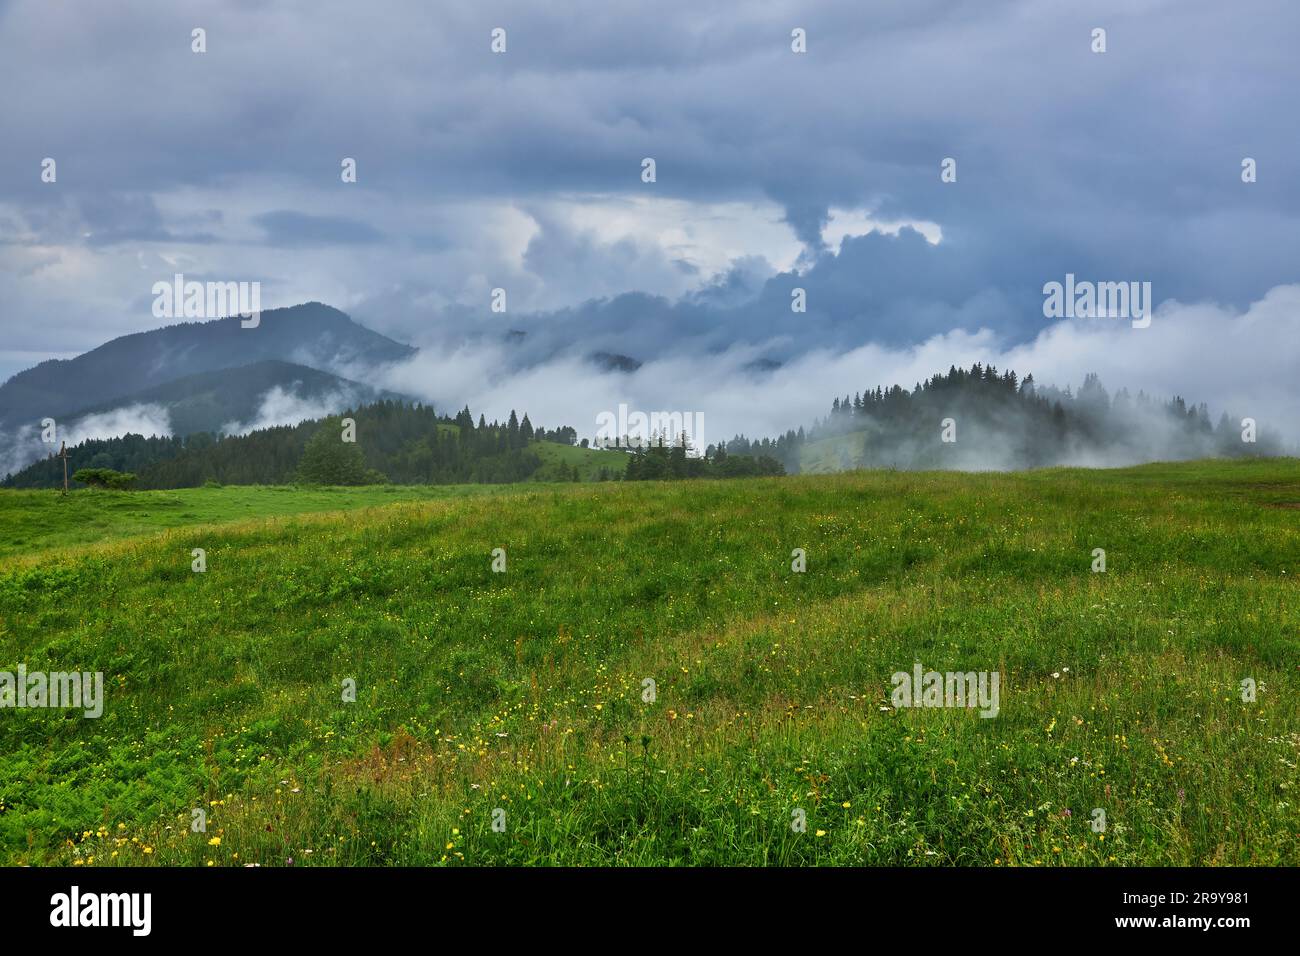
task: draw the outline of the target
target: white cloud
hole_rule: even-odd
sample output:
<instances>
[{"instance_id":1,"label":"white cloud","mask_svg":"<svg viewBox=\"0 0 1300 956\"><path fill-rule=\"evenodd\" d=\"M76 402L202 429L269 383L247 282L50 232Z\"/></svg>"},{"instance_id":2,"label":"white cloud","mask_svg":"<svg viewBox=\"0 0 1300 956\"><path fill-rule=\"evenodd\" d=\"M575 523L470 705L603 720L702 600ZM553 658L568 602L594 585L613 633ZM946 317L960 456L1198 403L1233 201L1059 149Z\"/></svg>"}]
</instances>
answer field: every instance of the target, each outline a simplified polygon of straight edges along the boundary
<instances>
[{"instance_id":1,"label":"white cloud","mask_svg":"<svg viewBox=\"0 0 1300 956\"><path fill-rule=\"evenodd\" d=\"M172 433L169 412L162 405L137 403L67 422L56 420L55 442L51 445L41 441L41 428L36 425L24 425L16 431L11 442L0 446L0 475L17 472L31 463L58 451L60 443L65 442L70 449L85 440L111 438L131 433L146 436L167 436Z\"/></svg>"},{"instance_id":2,"label":"white cloud","mask_svg":"<svg viewBox=\"0 0 1300 956\"><path fill-rule=\"evenodd\" d=\"M86 416L60 428L58 438L72 446L89 439L109 438L131 433L146 436L170 436L171 430L169 411L163 405L137 403L105 412Z\"/></svg>"},{"instance_id":3,"label":"white cloud","mask_svg":"<svg viewBox=\"0 0 1300 956\"><path fill-rule=\"evenodd\" d=\"M294 425L306 420L323 418L340 412L357 403L357 396L349 391L340 390L316 397L306 397L277 385L268 390L263 396L257 413L249 422L228 422L219 429L227 435L242 435L254 430L283 425Z\"/></svg>"},{"instance_id":4,"label":"white cloud","mask_svg":"<svg viewBox=\"0 0 1300 956\"><path fill-rule=\"evenodd\" d=\"M734 347L720 354L686 354L649 362L633 373L602 373L575 354L522 371L507 372L499 346L467 347L451 353L424 352L390 370L384 386L421 397L449 413L467 402L475 413L504 420L511 409L528 412L534 425L573 425L581 438L595 435L597 415L622 403L646 411L704 412L707 441L719 441L741 432L755 439L808 425L827 414L832 398L896 383L908 388L955 364L964 368L978 362L1033 375L1039 384L1077 387L1089 371L1098 373L1105 387L1208 403L1215 417L1222 411L1256 418L1260 425L1300 441L1300 396L1294 386L1295 369L1300 368L1300 284L1276 287L1242 313L1212 305L1161 304L1146 330L1113 320L1065 320L1047 327L1030 343L1004 348L991 330L948 332L906 349L867 345L844 352L816 349L765 375L745 369L762 352L760 347Z\"/></svg>"},{"instance_id":5,"label":"white cloud","mask_svg":"<svg viewBox=\"0 0 1300 956\"><path fill-rule=\"evenodd\" d=\"M882 220L875 218L868 210L831 208L829 212L828 221L822 232L822 237L827 246L838 253L841 245L845 238L865 235L873 231L889 235L897 235L901 228L909 227L922 234L931 245L936 245L943 240L942 227L937 223L926 220Z\"/></svg>"}]
</instances>

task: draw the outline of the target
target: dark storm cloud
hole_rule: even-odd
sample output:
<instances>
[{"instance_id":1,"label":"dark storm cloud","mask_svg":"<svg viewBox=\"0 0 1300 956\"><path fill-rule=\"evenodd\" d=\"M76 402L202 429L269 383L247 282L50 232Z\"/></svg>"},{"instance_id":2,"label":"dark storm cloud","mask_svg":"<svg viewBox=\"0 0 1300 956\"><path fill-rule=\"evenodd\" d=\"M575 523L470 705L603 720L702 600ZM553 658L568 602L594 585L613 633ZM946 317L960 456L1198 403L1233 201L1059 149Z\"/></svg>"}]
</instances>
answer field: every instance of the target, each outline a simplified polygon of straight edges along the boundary
<instances>
[{"instance_id":1,"label":"dark storm cloud","mask_svg":"<svg viewBox=\"0 0 1300 956\"><path fill-rule=\"evenodd\" d=\"M168 227L152 196L145 194L102 193L82 195L79 199L79 222L86 229L85 240L92 245L103 245L133 241L202 244L218 241L212 232L176 232ZM218 222L220 217L216 215L212 219Z\"/></svg>"},{"instance_id":2,"label":"dark storm cloud","mask_svg":"<svg viewBox=\"0 0 1300 956\"><path fill-rule=\"evenodd\" d=\"M1 106L0 198L26 238L67 258L77 246L207 242L206 256L258 241L279 275L327 274L381 331L442 331L479 312L485 289L505 281L518 301L550 303L535 315L511 315L541 352L579 338L643 358L692 342L711 348L774 337L782 360L809 348L911 343L948 330L987 327L1013 342L1041 329L1041 285L1070 273L1102 279L1150 279L1157 299L1211 300L1244 309L1274 286L1296 280L1294 251L1300 244L1299 131L1290 118L1298 70L1292 47L1300 12L1289 0L1259 0L1242 8L1212 0L1047 4L1030 0L844 2L709 6L677 0L636 7L593 2L556 8L529 3L306 3L52 5L33 1L0 5L0 81L10 92ZM739 269L712 273L642 234L607 240L547 215L540 202L566 196L632 195L706 203L775 203L804 248L798 275L755 275L756 248L732 250ZM538 229L516 259L477 240L478 212L433 218L422 211L482 202L531 209ZM824 247L821 231L832 208L868 209L876 220L933 221L944 231L938 246L908 232L847 240L840 251ZM86 339L103 337L103 315L124 293L86 278L59 293L63 322L85 321ZM26 329L36 329L49 295L0 262L0 288ZM183 220L216 194L232 201L218 225ZM792 322L789 288L808 289L809 313ZM41 157L59 158L58 186L38 182ZM1242 156L1259 160L1260 182L1246 187L1239 177ZM339 160L357 158L359 183L340 184ZM489 53L489 30L507 28L508 53ZM808 30L808 54L790 53L791 28ZM1089 51L1091 28L1108 29L1108 53ZM208 53L190 53L190 29L206 28ZM957 158L958 182L939 182L939 161ZM640 160L656 158L658 182L640 182ZM353 254L344 265L318 258L328 251ZM699 271L694 290L679 294L691 267Z\"/></svg>"},{"instance_id":3,"label":"dark storm cloud","mask_svg":"<svg viewBox=\"0 0 1300 956\"><path fill-rule=\"evenodd\" d=\"M288 210L277 210L254 217L254 222L264 230L266 244L282 247L366 244L382 241L382 235L367 223L338 216L323 216L311 215Z\"/></svg>"}]
</instances>

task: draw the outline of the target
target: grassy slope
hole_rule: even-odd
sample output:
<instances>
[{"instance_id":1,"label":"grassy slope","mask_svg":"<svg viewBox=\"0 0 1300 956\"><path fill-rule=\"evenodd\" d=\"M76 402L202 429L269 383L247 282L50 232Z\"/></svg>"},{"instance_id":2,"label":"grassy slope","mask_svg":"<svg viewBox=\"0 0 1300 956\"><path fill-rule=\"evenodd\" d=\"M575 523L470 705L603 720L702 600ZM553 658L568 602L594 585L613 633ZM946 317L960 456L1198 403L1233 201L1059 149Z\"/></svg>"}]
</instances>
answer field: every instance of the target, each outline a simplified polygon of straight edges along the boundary
<instances>
[{"instance_id":1,"label":"grassy slope","mask_svg":"<svg viewBox=\"0 0 1300 956\"><path fill-rule=\"evenodd\" d=\"M1300 461L1154 465L1114 472L1059 470L1018 475L870 473L722 482L526 486L347 513L187 528L35 561L0 561L0 668L102 669L108 686L105 715L97 721L51 711L0 711L0 861L43 863L526 863L1300 863L1299 512ZM1002 670L1002 714L988 721L964 711L889 709L889 675L917 660L930 669ZM22 513L11 496L0 512L5 541ZM1238 682L1249 675L1262 686L1256 704L1241 702ZM208 807L208 833L188 833L191 807ZM190 547L208 549L208 573L190 572ZM808 549L808 573L789 573L793 547ZM1107 573L1089 573L1092 548L1107 549ZM508 572L490 572L492 548L507 548ZM1088 828L1092 808L1107 810L1106 834ZM357 702L339 701L343 678L357 680ZM807 811L806 834L788 826L795 808ZM491 831L493 809L506 810L506 833ZM657 701L642 701L644 678L657 680Z\"/></svg>"},{"instance_id":2,"label":"grassy slope","mask_svg":"<svg viewBox=\"0 0 1300 956\"><path fill-rule=\"evenodd\" d=\"M800 472L804 474L826 474L840 471L851 467L860 460L863 453L865 437L865 432L852 432L848 434L807 442L800 447Z\"/></svg>"},{"instance_id":3,"label":"grassy slope","mask_svg":"<svg viewBox=\"0 0 1300 956\"><path fill-rule=\"evenodd\" d=\"M501 493L502 486L454 485L450 486L376 486L360 488L314 488L283 486L236 486L122 493L81 490L66 498L51 490L16 491L0 490L0 559L80 546L101 540L152 534L168 528L235 521L257 516L278 516L364 508L391 503ZM539 441L533 446L544 462L534 480L541 482L560 481L554 465L577 466L583 481L596 481L601 467L620 477L626 467L626 454ZM455 425L441 425L444 430L455 431Z\"/></svg>"},{"instance_id":4,"label":"grassy slope","mask_svg":"<svg viewBox=\"0 0 1300 956\"><path fill-rule=\"evenodd\" d=\"M576 465L583 481L596 481L602 467L612 476L621 477L626 471L628 456L626 452L563 445L551 442L536 442L533 449L542 457L543 467L537 476L539 480L555 480L554 464L561 463L567 468Z\"/></svg>"},{"instance_id":5,"label":"grassy slope","mask_svg":"<svg viewBox=\"0 0 1300 956\"><path fill-rule=\"evenodd\" d=\"M201 524L225 523L252 518L355 509L403 501L437 499L500 492L503 486L461 485L453 486L375 486L359 488L297 488L289 486L236 486L131 492L78 490L65 497L53 490L0 490L0 559L77 547L99 541L154 534L166 529Z\"/></svg>"}]
</instances>

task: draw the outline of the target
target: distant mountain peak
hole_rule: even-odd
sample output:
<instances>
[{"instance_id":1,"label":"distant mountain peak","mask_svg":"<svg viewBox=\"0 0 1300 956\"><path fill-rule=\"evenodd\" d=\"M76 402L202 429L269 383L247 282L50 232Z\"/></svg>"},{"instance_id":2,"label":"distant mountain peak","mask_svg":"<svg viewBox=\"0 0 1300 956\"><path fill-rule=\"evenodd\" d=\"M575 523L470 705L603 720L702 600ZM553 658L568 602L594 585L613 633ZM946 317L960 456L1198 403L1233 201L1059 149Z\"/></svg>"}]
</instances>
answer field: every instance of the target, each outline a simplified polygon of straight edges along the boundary
<instances>
[{"instance_id":1,"label":"distant mountain peak","mask_svg":"<svg viewBox=\"0 0 1300 956\"><path fill-rule=\"evenodd\" d=\"M264 360L279 360L320 369L359 364L383 364L411 357L417 350L357 324L345 312L319 302L262 311L260 325L245 329L237 316L210 320L183 322L121 336L71 359L49 360L17 374L0 387L0 423L10 424L32 418L55 417L85 407L98 406L124 396L196 374L247 365Z\"/></svg>"},{"instance_id":2,"label":"distant mountain peak","mask_svg":"<svg viewBox=\"0 0 1300 956\"><path fill-rule=\"evenodd\" d=\"M317 301L262 312L258 327L244 328L238 316L200 321L186 321L120 336L74 358L46 361L17 374L0 386L0 458L5 456L21 430L51 417L58 423L92 409L109 409L134 400L139 396L165 393L171 383L183 383L182 392L200 387L192 380L225 370L244 369L224 385L220 375L203 384L213 396L213 408L245 397L220 395L222 389L247 389L253 381L277 384L291 372L284 368L260 368L260 363L283 363L333 377L337 370L382 365L410 358L417 350L356 323L345 312ZM210 424L201 414L195 420ZM323 388L324 378L313 382Z\"/></svg>"}]
</instances>

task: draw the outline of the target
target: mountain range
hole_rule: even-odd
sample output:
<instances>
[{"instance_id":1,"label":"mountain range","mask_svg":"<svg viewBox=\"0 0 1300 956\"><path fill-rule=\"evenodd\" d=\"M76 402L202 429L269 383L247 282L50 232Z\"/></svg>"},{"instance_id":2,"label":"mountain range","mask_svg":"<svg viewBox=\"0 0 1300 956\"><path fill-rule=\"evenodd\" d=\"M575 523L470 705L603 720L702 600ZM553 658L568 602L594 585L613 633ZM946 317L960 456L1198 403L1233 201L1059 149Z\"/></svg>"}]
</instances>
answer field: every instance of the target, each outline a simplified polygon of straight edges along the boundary
<instances>
[{"instance_id":1,"label":"mountain range","mask_svg":"<svg viewBox=\"0 0 1300 956\"><path fill-rule=\"evenodd\" d=\"M52 450L41 438L43 420L56 420L56 441L106 433L124 421L177 435L243 430L272 423L277 412L291 418L294 408L331 411L398 395L343 378L329 370L355 365L368 367L410 359L417 350L359 325L343 312L317 301L264 312L257 328L243 328L238 317L183 323L119 337L72 359L47 360L10 378L0 388L0 472L15 471Z\"/></svg>"},{"instance_id":2,"label":"mountain range","mask_svg":"<svg viewBox=\"0 0 1300 956\"><path fill-rule=\"evenodd\" d=\"M67 445L127 435L174 437L175 447L96 446L99 456L143 463L177 457L186 446L185 436L206 436L201 442L307 422L381 403L415 403L411 397L342 377L348 368L364 368L368 379L384 366L413 358L417 350L364 327L337 309L315 302L263 312L259 326L244 329L238 317L180 324L116 338L74 359L45 361L0 385L0 475L40 483L55 473L19 474ZM751 440L740 435L721 446L724 454L771 458L790 471L821 471L860 467L1003 469L1067 464L1114 465L1148 460L1286 453L1283 439L1266 428L1255 438L1253 420L1223 411L1214 425L1206 406L1106 390L1092 374L1076 395L976 363L969 371L953 368L910 391L896 384L885 390L878 384L833 404L831 418L771 439ZM536 471L541 463L495 457L524 451L512 444L495 447L506 425L477 437L463 427L464 447L437 452L438 423L417 421L367 466L413 480L500 480ZM226 481L253 474L242 460L221 468L200 464L197 447L187 459L190 472L155 476L157 481L180 482L204 476ZM595 351L587 359L602 374L634 372L641 363L631 356ZM309 435L301 429L286 447L276 481L289 474ZM240 456L243 444L228 444L203 460ZM954 422L951 438L941 438L938 422ZM426 435L430 450L406 445ZM45 421L57 422L52 443ZM956 418L962 419L960 442L956 437Z\"/></svg>"}]
</instances>

